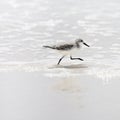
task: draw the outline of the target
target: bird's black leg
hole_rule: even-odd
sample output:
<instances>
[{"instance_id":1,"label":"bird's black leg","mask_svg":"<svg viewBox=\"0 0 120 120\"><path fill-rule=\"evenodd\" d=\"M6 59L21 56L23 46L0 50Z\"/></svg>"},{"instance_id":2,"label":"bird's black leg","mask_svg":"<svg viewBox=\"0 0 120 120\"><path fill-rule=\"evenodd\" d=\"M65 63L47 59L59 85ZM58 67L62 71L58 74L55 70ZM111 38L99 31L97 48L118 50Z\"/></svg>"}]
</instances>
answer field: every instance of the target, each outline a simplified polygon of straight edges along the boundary
<instances>
[{"instance_id":1,"label":"bird's black leg","mask_svg":"<svg viewBox=\"0 0 120 120\"><path fill-rule=\"evenodd\" d=\"M57 65L59 65L61 61L65 56L61 57L63 58L60 58Z\"/></svg>"},{"instance_id":2,"label":"bird's black leg","mask_svg":"<svg viewBox=\"0 0 120 120\"><path fill-rule=\"evenodd\" d=\"M85 61L83 59L79 58L72 58L72 56L70 56L71 61L72 60L76 60L77 59L83 61Z\"/></svg>"}]
</instances>

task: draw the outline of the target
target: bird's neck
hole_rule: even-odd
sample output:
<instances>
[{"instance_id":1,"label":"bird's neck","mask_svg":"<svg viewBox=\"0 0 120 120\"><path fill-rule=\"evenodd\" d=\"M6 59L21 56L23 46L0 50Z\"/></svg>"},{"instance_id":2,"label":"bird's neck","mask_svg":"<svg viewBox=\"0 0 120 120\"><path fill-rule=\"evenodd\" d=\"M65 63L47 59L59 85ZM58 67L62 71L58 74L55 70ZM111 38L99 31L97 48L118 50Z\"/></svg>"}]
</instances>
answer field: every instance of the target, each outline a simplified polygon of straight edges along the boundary
<instances>
[{"instance_id":1,"label":"bird's neck","mask_svg":"<svg viewBox=\"0 0 120 120\"><path fill-rule=\"evenodd\" d=\"M80 48L80 45L77 41L76 43L76 47L79 48Z\"/></svg>"}]
</instances>

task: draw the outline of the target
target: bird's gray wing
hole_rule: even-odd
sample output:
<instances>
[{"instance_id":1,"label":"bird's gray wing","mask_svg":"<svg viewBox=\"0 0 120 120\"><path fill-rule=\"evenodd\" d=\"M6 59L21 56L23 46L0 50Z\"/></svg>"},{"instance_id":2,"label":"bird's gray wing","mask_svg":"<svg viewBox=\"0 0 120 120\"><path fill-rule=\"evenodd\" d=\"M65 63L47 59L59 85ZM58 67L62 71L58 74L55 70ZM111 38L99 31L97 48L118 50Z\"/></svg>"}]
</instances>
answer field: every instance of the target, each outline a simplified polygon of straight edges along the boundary
<instances>
[{"instance_id":1,"label":"bird's gray wing","mask_svg":"<svg viewBox=\"0 0 120 120\"><path fill-rule=\"evenodd\" d=\"M64 44L66 45L61 45L56 47L57 50L70 50L75 46L71 44Z\"/></svg>"}]
</instances>

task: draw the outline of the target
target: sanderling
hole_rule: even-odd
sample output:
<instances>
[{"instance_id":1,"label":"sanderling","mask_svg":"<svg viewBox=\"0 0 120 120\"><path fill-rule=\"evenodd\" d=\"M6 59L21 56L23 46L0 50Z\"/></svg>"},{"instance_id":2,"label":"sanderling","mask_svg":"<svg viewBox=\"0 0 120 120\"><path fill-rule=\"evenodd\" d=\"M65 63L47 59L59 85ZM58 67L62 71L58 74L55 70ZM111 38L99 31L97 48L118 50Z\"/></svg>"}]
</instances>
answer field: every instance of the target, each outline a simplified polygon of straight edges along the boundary
<instances>
[{"instance_id":1,"label":"sanderling","mask_svg":"<svg viewBox=\"0 0 120 120\"><path fill-rule=\"evenodd\" d=\"M80 49L82 45L83 44L87 46L87 47L91 47L89 45L85 43L82 39L79 39L75 40L76 41L72 44L64 44L60 45L56 46L58 45L50 46L44 46L42 47L53 49L58 51L62 53L63 55L59 60L57 64L58 65L59 65L61 61L66 55L70 55L70 59L72 60L76 60L77 59L83 61L83 59L79 58L74 58L72 57L72 53L75 52L75 51Z\"/></svg>"}]
</instances>

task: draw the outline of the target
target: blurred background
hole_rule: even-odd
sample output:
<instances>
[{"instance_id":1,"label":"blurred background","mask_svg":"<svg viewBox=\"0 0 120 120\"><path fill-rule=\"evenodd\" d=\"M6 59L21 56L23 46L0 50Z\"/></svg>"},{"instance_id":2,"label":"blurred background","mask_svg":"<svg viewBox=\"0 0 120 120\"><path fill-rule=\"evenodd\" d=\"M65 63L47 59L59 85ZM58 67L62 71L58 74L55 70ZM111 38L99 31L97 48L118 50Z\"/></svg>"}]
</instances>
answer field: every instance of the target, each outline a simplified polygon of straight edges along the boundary
<instances>
[{"instance_id":1,"label":"blurred background","mask_svg":"<svg viewBox=\"0 0 120 120\"><path fill-rule=\"evenodd\" d=\"M54 59L56 55L54 57L53 52L46 52L41 46L50 44L52 45L57 43L66 41L67 42L80 38L84 39L87 43L91 45L91 49L90 49L82 53L86 54L89 59L100 59L104 57L112 59L119 59L120 50L120 38L119 33L120 29L119 24L120 26L120 6L119 8L120 2L117 0L79 0L73 1L75 0L60 0L62 1L56 0L5 0L0 2L0 63L7 62L13 62L11 63L20 62L33 62L41 61L46 58Z\"/></svg>"}]
</instances>

